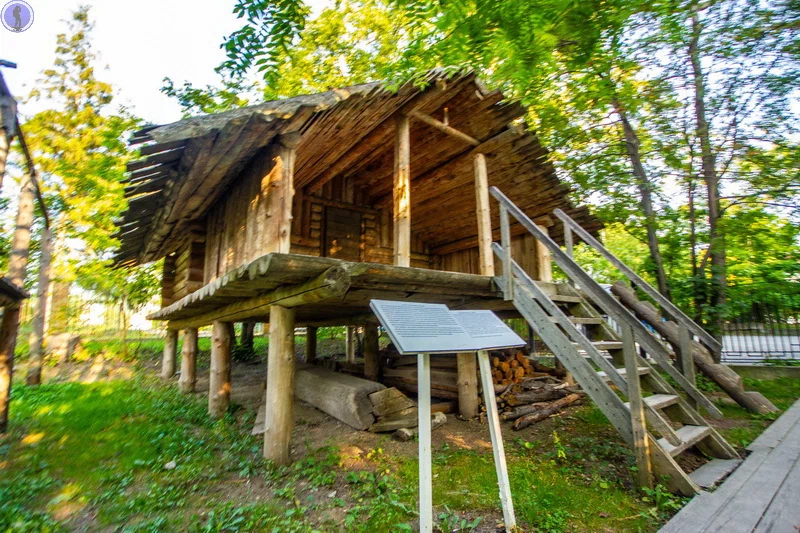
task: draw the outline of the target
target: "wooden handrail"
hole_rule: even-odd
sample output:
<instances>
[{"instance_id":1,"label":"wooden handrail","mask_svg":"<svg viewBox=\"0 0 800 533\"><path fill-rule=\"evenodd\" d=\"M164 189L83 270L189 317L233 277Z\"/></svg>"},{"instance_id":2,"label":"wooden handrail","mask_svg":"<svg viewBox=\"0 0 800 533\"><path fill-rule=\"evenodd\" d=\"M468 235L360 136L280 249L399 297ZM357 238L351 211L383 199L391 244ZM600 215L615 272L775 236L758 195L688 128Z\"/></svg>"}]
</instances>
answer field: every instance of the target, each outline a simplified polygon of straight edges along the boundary
<instances>
[{"instance_id":1,"label":"wooden handrail","mask_svg":"<svg viewBox=\"0 0 800 533\"><path fill-rule=\"evenodd\" d=\"M659 304L666 313L677 320L679 324L685 325L688 329L699 337L703 343L714 353L718 355L722 348L721 343L694 321L625 264L575 221L559 208L553 212L560 220L582 240L591 246L615 267L624 274L631 282Z\"/></svg>"},{"instance_id":2,"label":"wooden handrail","mask_svg":"<svg viewBox=\"0 0 800 533\"><path fill-rule=\"evenodd\" d=\"M490 187L490 193L510 215L511 215L547 248L549 249L555 262L569 278L578 283L585 293L613 319L620 323L628 324L634 332L635 338L644 348L646 352L658 362L660 367L668 374L694 399L708 411L712 417L721 418L723 413L710 401L671 364L669 352L644 326L632 313L615 298L607 292L586 272L576 263L546 234L537 227L530 218L513 203L496 187Z\"/></svg>"}]
</instances>

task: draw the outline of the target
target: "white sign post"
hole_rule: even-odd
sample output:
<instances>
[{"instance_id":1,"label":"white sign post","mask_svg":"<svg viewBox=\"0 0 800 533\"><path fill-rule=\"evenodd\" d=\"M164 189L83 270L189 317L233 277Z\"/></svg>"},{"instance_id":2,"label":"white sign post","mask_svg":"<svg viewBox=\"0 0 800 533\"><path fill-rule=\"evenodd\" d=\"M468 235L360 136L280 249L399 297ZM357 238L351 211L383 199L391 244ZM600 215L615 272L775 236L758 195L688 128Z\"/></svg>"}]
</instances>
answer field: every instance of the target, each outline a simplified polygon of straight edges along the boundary
<instances>
[{"instance_id":1,"label":"white sign post","mask_svg":"<svg viewBox=\"0 0 800 533\"><path fill-rule=\"evenodd\" d=\"M400 353L406 355L418 355L418 379L420 532L433 532L431 434L430 353L477 352L483 391L489 425L504 521L507 530L514 530L516 523L508 477L507 468L489 359L488 350L523 346L525 342L517 335L491 311L451 311L445 305L372 300L370 305Z\"/></svg>"}]
</instances>

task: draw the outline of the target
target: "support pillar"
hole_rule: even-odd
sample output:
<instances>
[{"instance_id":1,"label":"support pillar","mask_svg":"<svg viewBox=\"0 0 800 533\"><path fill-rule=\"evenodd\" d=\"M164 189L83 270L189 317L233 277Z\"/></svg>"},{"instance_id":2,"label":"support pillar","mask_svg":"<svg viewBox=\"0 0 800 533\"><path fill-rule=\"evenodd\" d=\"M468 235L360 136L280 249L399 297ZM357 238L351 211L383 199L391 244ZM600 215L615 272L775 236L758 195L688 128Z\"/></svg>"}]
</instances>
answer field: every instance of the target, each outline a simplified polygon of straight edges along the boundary
<instances>
[{"instance_id":1,"label":"support pillar","mask_svg":"<svg viewBox=\"0 0 800 533\"><path fill-rule=\"evenodd\" d=\"M480 274L487 276L494 276L494 255L491 247L492 237L490 206L488 187L488 175L485 154L477 154L474 159L476 203L476 208L478 232Z\"/></svg>"},{"instance_id":2,"label":"support pillar","mask_svg":"<svg viewBox=\"0 0 800 533\"><path fill-rule=\"evenodd\" d=\"M536 247L537 273L539 281L548 282L553 282L552 269L552 259L550 251L544 244L537 240ZM543 226L537 226L541 231L547 235L550 233L547 228Z\"/></svg>"},{"instance_id":3,"label":"support pillar","mask_svg":"<svg viewBox=\"0 0 800 533\"><path fill-rule=\"evenodd\" d=\"M189 328L184 331L181 359L181 372L179 380L179 389L182 393L189 394L194 392L196 384L196 360L198 349L198 332L197 328Z\"/></svg>"},{"instance_id":4,"label":"support pillar","mask_svg":"<svg viewBox=\"0 0 800 533\"><path fill-rule=\"evenodd\" d=\"M309 364L314 364L316 360L317 356L317 339L318 327L308 326L306 329L306 343L305 362Z\"/></svg>"},{"instance_id":5,"label":"support pillar","mask_svg":"<svg viewBox=\"0 0 800 533\"><path fill-rule=\"evenodd\" d=\"M178 330L167 330L162 359L162 368L161 375L162 379L169 379L174 376L176 369L176 356L178 336Z\"/></svg>"},{"instance_id":6,"label":"support pillar","mask_svg":"<svg viewBox=\"0 0 800 533\"><path fill-rule=\"evenodd\" d=\"M287 465L290 461L289 449L293 418L293 404L295 373L294 342L295 310L274 305L270 309L270 335L269 339L264 444L264 458L274 461L278 465Z\"/></svg>"},{"instance_id":7,"label":"support pillar","mask_svg":"<svg viewBox=\"0 0 800 533\"><path fill-rule=\"evenodd\" d=\"M379 331L377 326L369 325L364 327L364 345L363 349L364 359L364 371L366 379L377 381L379 377L380 371L379 340Z\"/></svg>"},{"instance_id":8,"label":"support pillar","mask_svg":"<svg viewBox=\"0 0 800 533\"><path fill-rule=\"evenodd\" d=\"M393 212L394 222L394 266L410 267L411 243L410 197L410 130L408 116L398 115L396 119L396 130L393 191L394 208Z\"/></svg>"},{"instance_id":9,"label":"support pillar","mask_svg":"<svg viewBox=\"0 0 800 533\"><path fill-rule=\"evenodd\" d=\"M231 330L228 323L220 321L214 321L212 331L211 358L211 365L209 377L209 415L217 419L225 415L230 403L231 379L231 347L232 343Z\"/></svg>"},{"instance_id":10,"label":"support pillar","mask_svg":"<svg viewBox=\"0 0 800 533\"><path fill-rule=\"evenodd\" d=\"M346 362L351 363L355 363L356 341L356 328L352 326L347 326L346 331Z\"/></svg>"},{"instance_id":11,"label":"support pillar","mask_svg":"<svg viewBox=\"0 0 800 533\"><path fill-rule=\"evenodd\" d=\"M478 415L479 402L478 389L477 362L475 352L457 353L457 374L458 402L459 414L464 418L470 420Z\"/></svg>"}]
</instances>

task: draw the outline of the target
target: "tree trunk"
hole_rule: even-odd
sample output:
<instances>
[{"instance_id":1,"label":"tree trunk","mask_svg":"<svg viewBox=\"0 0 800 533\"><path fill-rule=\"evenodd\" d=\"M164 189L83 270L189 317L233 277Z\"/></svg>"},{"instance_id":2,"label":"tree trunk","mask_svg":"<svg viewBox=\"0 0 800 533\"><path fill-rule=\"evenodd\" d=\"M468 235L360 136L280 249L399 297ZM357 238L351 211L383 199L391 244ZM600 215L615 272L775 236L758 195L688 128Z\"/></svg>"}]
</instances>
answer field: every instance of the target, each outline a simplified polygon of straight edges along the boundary
<instances>
[{"instance_id":1,"label":"tree trunk","mask_svg":"<svg viewBox=\"0 0 800 533\"><path fill-rule=\"evenodd\" d=\"M43 344L45 324L45 319L47 311L48 294L50 283L50 272L52 243L52 234L48 227L42 231L40 247L39 273L37 287L37 306L33 321L30 339L29 366L26 380L28 385L39 385L41 381L41 376L43 353Z\"/></svg>"},{"instance_id":2,"label":"tree trunk","mask_svg":"<svg viewBox=\"0 0 800 533\"><path fill-rule=\"evenodd\" d=\"M10 140L4 128L0 125L0 191L2 191L2 185L5 172L7 158L9 151L10 144Z\"/></svg>"},{"instance_id":3,"label":"tree trunk","mask_svg":"<svg viewBox=\"0 0 800 533\"><path fill-rule=\"evenodd\" d=\"M723 320L723 311L726 295L726 256L723 238L719 225L721 213L719 193L719 181L716 169L716 161L710 138L709 124L706 116L705 103L705 82L700 58L699 43L703 28L695 7L691 17L692 34L688 49L689 56L693 73L695 113L696 117L696 134L700 142L703 177L707 187L709 232L709 254L711 262L711 284L710 305L712 312L710 323L712 333L721 340ZM718 363L719 353L714 355Z\"/></svg>"},{"instance_id":4,"label":"tree trunk","mask_svg":"<svg viewBox=\"0 0 800 533\"><path fill-rule=\"evenodd\" d=\"M690 177L688 183L688 199L690 230L690 251L692 278L692 294L694 309L694 321L699 324L703 324L702 313L704 299L702 290L702 285L699 279L699 273L697 253L697 239L696 218L695 195L696 185L693 177Z\"/></svg>"},{"instance_id":5,"label":"tree trunk","mask_svg":"<svg viewBox=\"0 0 800 533\"><path fill-rule=\"evenodd\" d=\"M624 132L626 150L632 165L633 173L639 188L640 196L640 203L645 219L649 251L657 281L659 292L667 298L671 299L669 287L666 276L660 251L657 232L657 223L653 208L652 195L653 186L649 179L641 161L639 137L628 119L627 114L620 101L615 99L614 103L615 109L621 120Z\"/></svg>"},{"instance_id":6,"label":"tree trunk","mask_svg":"<svg viewBox=\"0 0 800 533\"><path fill-rule=\"evenodd\" d=\"M21 288L24 284L29 253L31 226L33 221L35 192L32 178L26 174L22 177L18 211L16 221L16 227L13 237L9 261L8 274L9 281ZM14 353L16 345L20 314L19 306L15 305L6 307L0 329L0 432L6 432L8 420L8 411L11 395L11 386L13 374Z\"/></svg>"}]
</instances>

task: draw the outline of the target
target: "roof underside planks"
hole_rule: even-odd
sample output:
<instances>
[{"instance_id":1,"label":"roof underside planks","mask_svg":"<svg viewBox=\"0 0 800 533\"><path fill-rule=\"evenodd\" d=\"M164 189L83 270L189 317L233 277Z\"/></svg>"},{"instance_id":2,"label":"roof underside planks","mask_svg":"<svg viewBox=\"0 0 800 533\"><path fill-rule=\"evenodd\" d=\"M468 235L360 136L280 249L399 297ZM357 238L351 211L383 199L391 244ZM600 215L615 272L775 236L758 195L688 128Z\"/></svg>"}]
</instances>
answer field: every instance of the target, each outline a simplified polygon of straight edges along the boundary
<instances>
[{"instance_id":1,"label":"roof underside planks","mask_svg":"<svg viewBox=\"0 0 800 533\"><path fill-rule=\"evenodd\" d=\"M425 89L407 84L394 93L377 82L237 109L222 113L187 119L169 125L149 127L135 134L132 143L151 142L140 149L145 159L133 163L126 193L130 206L118 224L121 246L116 260L122 264L145 263L162 257L171 251L187 226L201 217L257 153L281 134L300 132L295 171L295 187L313 193L334 177L345 176L361 187L373 206L391 208L395 113L415 110L445 121L445 111L449 125L483 142L478 148L412 118L411 161L412 174L411 207L412 231L419 233L434 253L477 245L477 222L473 223L475 206L472 156L479 151L487 155L490 185L497 186L534 219L545 216L558 206L594 234L601 225L584 207L574 208L567 199L569 188L560 181L537 138L513 122L525 113L518 103L503 101L500 92L486 92L471 73L448 76L433 72ZM562 228L551 227L551 236L562 239ZM498 210L493 207L493 228L499 228Z\"/></svg>"}]
</instances>

